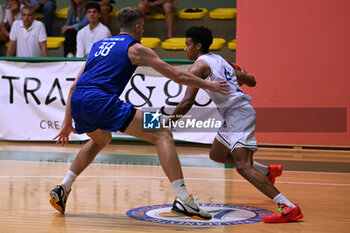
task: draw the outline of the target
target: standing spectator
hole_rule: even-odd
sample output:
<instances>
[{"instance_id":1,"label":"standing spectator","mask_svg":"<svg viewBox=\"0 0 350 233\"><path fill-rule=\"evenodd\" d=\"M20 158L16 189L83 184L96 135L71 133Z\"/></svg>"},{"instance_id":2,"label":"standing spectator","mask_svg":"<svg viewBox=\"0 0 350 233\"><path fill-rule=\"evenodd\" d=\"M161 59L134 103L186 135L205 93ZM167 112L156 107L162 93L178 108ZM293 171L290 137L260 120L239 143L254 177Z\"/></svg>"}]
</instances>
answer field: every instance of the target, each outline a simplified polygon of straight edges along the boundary
<instances>
[{"instance_id":1,"label":"standing spectator","mask_svg":"<svg viewBox=\"0 0 350 233\"><path fill-rule=\"evenodd\" d=\"M7 56L14 56L15 54L19 57L41 57L39 56L48 57L48 52L46 42L47 37L46 35L45 28L43 23L34 19L34 9L30 7L26 6L21 9L21 16L22 20L18 20L14 22L10 32L10 40L6 55Z\"/></svg>"},{"instance_id":2,"label":"standing spectator","mask_svg":"<svg viewBox=\"0 0 350 233\"><path fill-rule=\"evenodd\" d=\"M90 51L93 44L94 43L100 40L111 36L111 33L109 29L98 20L101 16L101 8L99 4L95 2L89 2L86 7L86 17L90 23L80 30L77 35L77 48L76 57L88 57Z\"/></svg>"},{"instance_id":3,"label":"standing spectator","mask_svg":"<svg viewBox=\"0 0 350 233\"><path fill-rule=\"evenodd\" d=\"M73 57L75 56L76 48L76 40L77 32L83 27L88 24L88 20L85 16L85 9L88 0L71 0L71 4L69 9L68 11L68 15L66 23L62 28L61 33L65 35L64 50L64 56L67 57Z\"/></svg>"},{"instance_id":4,"label":"standing spectator","mask_svg":"<svg viewBox=\"0 0 350 233\"><path fill-rule=\"evenodd\" d=\"M173 36L173 31L175 16L175 14L177 10L177 6L178 4L176 0L141 0L138 5L138 9L145 15L147 14L151 14L161 12L163 12L165 16L166 26L167 26L168 38L174 37Z\"/></svg>"},{"instance_id":5,"label":"standing spectator","mask_svg":"<svg viewBox=\"0 0 350 233\"><path fill-rule=\"evenodd\" d=\"M48 36L50 36L52 35L52 31L53 23L55 16L56 4L55 0L23 0L23 2L26 6L30 6L34 8L35 12L41 12L44 14L44 18L45 28Z\"/></svg>"},{"instance_id":6,"label":"standing spectator","mask_svg":"<svg viewBox=\"0 0 350 233\"><path fill-rule=\"evenodd\" d=\"M23 6L20 2L20 0L8 0L8 9L5 10L5 15L2 22L1 21L0 30L1 28L0 36L0 40L3 41L7 42L9 39L9 32L12 25L16 20L21 20L21 16L20 11Z\"/></svg>"},{"instance_id":7,"label":"standing spectator","mask_svg":"<svg viewBox=\"0 0 350 233\"><path fill-rule=\"evenodd\" d=\"M109 27L110 21L110 13L113 11L115 2L114 0L90 0L90 2L96 2L100 4L101 10L101 22L108 27Z\"/></svg>"}]
</instances>

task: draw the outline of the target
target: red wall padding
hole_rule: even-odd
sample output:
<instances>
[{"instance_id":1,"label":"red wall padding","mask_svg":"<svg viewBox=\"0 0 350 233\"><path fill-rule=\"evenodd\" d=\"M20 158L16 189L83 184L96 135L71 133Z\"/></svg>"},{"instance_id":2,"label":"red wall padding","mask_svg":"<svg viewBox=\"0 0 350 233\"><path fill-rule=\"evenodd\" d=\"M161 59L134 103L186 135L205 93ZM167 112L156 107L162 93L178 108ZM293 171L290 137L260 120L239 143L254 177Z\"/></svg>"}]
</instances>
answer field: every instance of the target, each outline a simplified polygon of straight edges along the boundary
<instances>
[{"instance_id":1,"label":"red wall padding","mask_svg":"<svg viewBox=\"0 0 350 233\"><path fill-rule=\"evenodd\" d=\"M259 143L297 144L350 146L350 31L349 27L350 19L350 0L294 0L290 1L270 0L265 1L257 0L237 0L237 55L236 63L244 66L248 72L255 75L258 85L254 88L245 88L245 91L253 97L253 106L259 110L257 114L257 129L263 128L270 118L272 122L279 121L283 124L289 124L282 119L292 121L295 117L285 117L281 114L272 114L268 110L272 108L275 112L280 108L300 111L306 122L310 122L310 118L318 119L325 118L334 123L340 123L342 129L326 130L310 130L305 126L305 131L298 129L293 132L269 132L269 130L257 130L256 136ZM325 110L310 115L310 108ZM334 115L333 109L343 109L339 116ZM307 110L307 114L303 115L303 109Z\"/></svg>"}]
</instances>

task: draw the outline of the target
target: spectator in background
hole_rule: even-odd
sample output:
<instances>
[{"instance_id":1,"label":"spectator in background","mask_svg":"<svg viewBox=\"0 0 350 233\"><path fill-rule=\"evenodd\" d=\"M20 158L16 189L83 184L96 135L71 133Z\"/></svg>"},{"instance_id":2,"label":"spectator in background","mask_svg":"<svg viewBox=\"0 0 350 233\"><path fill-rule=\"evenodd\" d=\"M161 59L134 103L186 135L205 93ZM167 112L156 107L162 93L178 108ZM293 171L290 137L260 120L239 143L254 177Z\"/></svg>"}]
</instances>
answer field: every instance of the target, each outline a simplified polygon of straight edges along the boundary
<instances>
[{"instance_id":1,"label":"spectator in background","mask_svg":"<svg viewBox=\"0 0 350 233\"><path fill-rule=\"evenodd\" d=\"M95 2L89 2L86 7L86 17L90 23L80 30L77 35L77 48L76 57L88 57L90 51L93 44L94 43L100 40L111 36L111 33L109 29L99 21L101 14L101 8L99 4Z\"/></svg>"},{"instance_id":2,"label":"spectator in background","mask_svg":"<svg viewBox=\"0 0 350 233\"><path fill-rule=\"evenodd\" d=\"M2 22L1 21L0 30L1 28L0 36L0 40L6 42L9 40L9 32L12 25L16 20L21 20L21 15L20 11L23 6L20 2L20 0L8 0L8 9L5 10L5 15Z\"/></svg>"},{"instance_id":3,"label":"spectator in background","mask_svg":"<svg viewBox=\"0 0 350 233\"><path fill-rule=\"evenodd\" d=\"M0 22L2 22L4 18L5 12L5 10L7 6L7 4L1 4L0 7Z\"/></svg>"},{"instance_id":4,"label":"spectator in background","mask_svg":"<svg viewBox=\"0 0 350 233\"><path fill-rule=\"evenodd\" d=\"M141 0L138 5L138 8L144 15L163 12L165 16L166 26L167 26L168 38L174 37L173 36L173 31L175 16L175 14L177 10L177 6L178 4L176 0Z\"/></svg>"},{"instance_id":5,"label":"spectator in background","mask_svg":"<svg viewBox=\"0 0 350 233\"><path fill-rule=\"evenodd\" d=\"M90 0L90 2L96 2L100 4L101 10L101 21L105 26L109 27L110 21L110 16L109 14L113 11L115 2L114 0Z\"/></svg>"},{"instance_id":6,"label":"spectator in background","mask_svg":"<svg viewBox=\"0 0 350 233\"><path fill-rule=\"evenodd\" d=\"M46 42L47 38L44 25L43 23L34 19L34 9L30 7L26 6L21 9L21 19L14 22L10 32L10 40L8 48L5 56L13 56L16 54L17 57L41 57L39 56L48 57L48 52Z\"/></svg>"},{"instance_id":7,"label":"spectator in background","mask_svg":"<svg viewBox=\"0 0 350 233\"><path fill-rule=\"evenodd\" d=\"M55 0L23 0L23 3L27 6L33 7L36 13L37 12L42 12L44 15L45 28L48 36L50 36L52 35L52 31L53 23L55 16L56 4Z\"/></svg>"},{"instance_id":8,"label":"spectator in background","mask_svg":"<svg viewBox=\"0 0 350 233\"><path fill-rule=\"evenodd\" d=\"M88 24L88 20L85 16L85 9L88 0L71 0L71 4L69 9L68 11L68 15L66 23L62 28L61 33L65 35L64 50L64 56L67 57L74 57L76 52L76 42L77 32L83 27Z\"/></svg>"}]
</instances>

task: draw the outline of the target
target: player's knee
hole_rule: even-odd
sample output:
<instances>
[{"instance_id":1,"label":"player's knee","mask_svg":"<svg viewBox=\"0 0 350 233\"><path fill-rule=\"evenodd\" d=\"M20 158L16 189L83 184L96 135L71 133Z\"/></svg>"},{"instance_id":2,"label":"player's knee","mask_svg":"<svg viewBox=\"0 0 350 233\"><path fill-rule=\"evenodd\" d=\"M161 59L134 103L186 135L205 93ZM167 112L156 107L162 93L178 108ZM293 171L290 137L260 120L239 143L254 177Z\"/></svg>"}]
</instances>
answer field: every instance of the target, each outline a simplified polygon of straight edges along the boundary
<instances>
[{"instance_id":1,"label":"player's knee","mask_svg":"<svg viewBox=\"0 0 350 233\"><path fill-rule=\"evenodd\" d=\"M251 166L248 165L250 164L240 162L236 162L235 167L238 173L244 177L247 175Z\"/></svg>"},{"instance_id":2,"label":"player's knee","mask_svg":"<svg viewBox=\"0 0 350 233\"><path fill-rule=\"evenodd\" d=\"M106 147L110 143L112 139L112 135L110 134L106 134L108 135L104 135L103 137L96 141L95 142L98 146L102 148Z\"/></svg>"},{"instance_id":3,"label":"player's knee","mask_svg":"<svg viewBox=\"0 0 350 233\"><path fill-rule=\"evenodd\" d=\"M173 137L172 132L168 129L164 129L159 132L160 133L155 134L155 139L156 143L159 141L173 141Z\"/></svg>"},{"instance_id":4,"label":"player's knee","mask_svg":"<svg viewBox=\"0 0 350 233\"><path fill-rule=\"evenodd\" d=\"M164 139L171 141L173 141L173 136L172 132L168 129L164 129L162 132L162 137L164 137Z\"/></svg>"}]
</instances>

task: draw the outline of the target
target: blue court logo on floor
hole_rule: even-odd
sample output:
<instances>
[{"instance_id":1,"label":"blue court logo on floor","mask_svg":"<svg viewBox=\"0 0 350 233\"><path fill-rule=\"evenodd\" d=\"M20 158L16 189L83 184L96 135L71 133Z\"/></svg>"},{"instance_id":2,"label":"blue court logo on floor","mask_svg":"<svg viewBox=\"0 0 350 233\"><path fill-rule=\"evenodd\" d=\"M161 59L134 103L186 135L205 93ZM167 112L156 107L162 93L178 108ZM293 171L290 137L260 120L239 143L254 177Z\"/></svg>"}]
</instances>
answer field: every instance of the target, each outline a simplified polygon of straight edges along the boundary
<instances>
[{"instance_id":1,"label":"blue court logo on floor","mask_svg":"<svg viewBox=\"0 0 350 233\"><path fill-rule=\"evenodd\" d=\"M158 109L157 111L144 111L143 114L143 129L160 129L161 127L161 114Z\"/></svg>"},{"instance_id":2,"label":"blue court logo on floor","mask_svg":"<svg viewBox=\"0 0 350 233\"><path fill-rule=\"evenodd\" d=\"M213 217L210 221L198 220L188 217L181 215L175 214L171 212L172 204L168 204L147 206L132 209L126 212L126 215L132 218L143 221L155 223L170 224L189 226L220 226L231 225L248 224L262 222L262 216L266 214L272 214L273 212L263 209L253 207L223 204L198 204L202 209L210 213Z\"/></svg>"}]
</instances>

